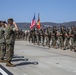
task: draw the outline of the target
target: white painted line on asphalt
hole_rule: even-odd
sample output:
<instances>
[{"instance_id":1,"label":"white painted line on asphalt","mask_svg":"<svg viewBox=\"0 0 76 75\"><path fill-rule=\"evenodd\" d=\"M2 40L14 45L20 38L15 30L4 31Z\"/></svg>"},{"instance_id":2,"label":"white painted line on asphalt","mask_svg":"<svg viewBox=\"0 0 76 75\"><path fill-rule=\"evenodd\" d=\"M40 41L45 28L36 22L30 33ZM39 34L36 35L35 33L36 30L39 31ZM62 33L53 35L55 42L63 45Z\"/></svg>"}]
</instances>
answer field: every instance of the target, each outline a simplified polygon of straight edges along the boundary
<instances>
[{"instance_id":1,"label":"white painted line on asphalt","mask_svg":"<svg viewBox=\"0 0 76 75\"><path fill-rule=\"evenodd\" d=\"M0 75L13 75L13 74L0 64Z\"/></svg>"},{"instance_id":2,"label":"white painted line on asphalt","mask_svg":"<svg viewBox=\"0 0 76 75\"><path fill-rule=\"evenodd\" d=\"M8 75L5 71L0 68L0 73L3 75Z\"/></svg>"}]
</instances>

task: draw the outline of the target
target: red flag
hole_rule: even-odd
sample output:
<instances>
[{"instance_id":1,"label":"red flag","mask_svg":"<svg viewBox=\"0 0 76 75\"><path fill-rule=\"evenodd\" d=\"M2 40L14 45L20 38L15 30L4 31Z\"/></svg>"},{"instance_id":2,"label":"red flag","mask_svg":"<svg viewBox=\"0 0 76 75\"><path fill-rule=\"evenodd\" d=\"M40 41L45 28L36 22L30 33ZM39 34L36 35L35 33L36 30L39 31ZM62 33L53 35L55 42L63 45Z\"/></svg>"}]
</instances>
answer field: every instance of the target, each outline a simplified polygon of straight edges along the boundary
<instances>
[{"instance_id":1,"label":"red flag","mask_svg":"<svg viewBox=\"0 0 76 75\"><path fill-rule=\"evenodd\" d=\"M40 17L38 13L38 18L37 25L37 29L40 29L41 27L40 21Z\"/></svg>"},{"instance_id":2,"label":"red flag","mask_svg":"<svg viewBox=\"0 0 76 75\"><path fill-rule=\"evenodd\" d=\"M31 30L36 24L35 15L34 13L34 17L31 23L30 28Z\"/></svg>"}]
</instances>

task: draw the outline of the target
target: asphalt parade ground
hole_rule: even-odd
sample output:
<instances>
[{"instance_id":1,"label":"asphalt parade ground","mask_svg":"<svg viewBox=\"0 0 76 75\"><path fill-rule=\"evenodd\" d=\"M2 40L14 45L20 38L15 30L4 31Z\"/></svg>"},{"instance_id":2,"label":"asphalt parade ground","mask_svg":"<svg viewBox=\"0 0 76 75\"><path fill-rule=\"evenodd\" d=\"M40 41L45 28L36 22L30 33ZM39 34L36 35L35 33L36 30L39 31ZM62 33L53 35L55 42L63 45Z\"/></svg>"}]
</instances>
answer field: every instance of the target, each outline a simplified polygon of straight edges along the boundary
<instances>
[{"instance_id":1,"label":"asphalt parade ground","mask_svg":"<svg viewBox=\"0 0 76 75\"><path fill-rule=\"evenodd\" d=\"M64 50L66 51L59 49L55 49L41 46L33 45L34 44L27 42L29 41L16 41L15 46L14 53L15 53L13 58L12 63L16 65L16 67L6 67L6 64L4 63L0 63L0 75L76 75L76 52L73 52L69 50Z\"/></svg>"}]
</instances>

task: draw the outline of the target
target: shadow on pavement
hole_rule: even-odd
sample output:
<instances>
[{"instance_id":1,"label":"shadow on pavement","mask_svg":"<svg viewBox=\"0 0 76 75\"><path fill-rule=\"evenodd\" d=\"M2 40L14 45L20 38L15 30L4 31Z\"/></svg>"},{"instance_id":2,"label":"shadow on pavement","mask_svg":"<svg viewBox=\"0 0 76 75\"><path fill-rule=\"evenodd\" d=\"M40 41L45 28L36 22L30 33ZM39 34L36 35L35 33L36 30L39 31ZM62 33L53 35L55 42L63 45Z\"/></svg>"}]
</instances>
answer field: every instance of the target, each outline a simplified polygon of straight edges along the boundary
<instances>
[{"instance_id":1,"label":"shadow on pavement","mask_svg":"<svg viewBox=\"0 0 76 75\"><path fill-rule=\"evenodd\" d=\"M24 56L18 56L14 55L13 58L24 58Z\"/></svg>"},{"instance_id":2,"label":"shadow on pavement","mask_svg":"<svg viewBox=\"0 0 76 75\"><path fill-rule=\"evenodd\" d=\"M38 65L40 63L36 62L22 62L18 64L15 65L18 66L30 65L32 64L33 65Z\"/></svg>"},{"instance_id":3,"label":"shadow on pavement","mask_svg":"<svg viewBox=\"0 0 76 75\"><path fill-rule=\"evenodd\" d=\"M13 59L12 62L21 61L28 61L27 57L26 59L19 58L21 59Z\"/></svg>"}]
</instances>

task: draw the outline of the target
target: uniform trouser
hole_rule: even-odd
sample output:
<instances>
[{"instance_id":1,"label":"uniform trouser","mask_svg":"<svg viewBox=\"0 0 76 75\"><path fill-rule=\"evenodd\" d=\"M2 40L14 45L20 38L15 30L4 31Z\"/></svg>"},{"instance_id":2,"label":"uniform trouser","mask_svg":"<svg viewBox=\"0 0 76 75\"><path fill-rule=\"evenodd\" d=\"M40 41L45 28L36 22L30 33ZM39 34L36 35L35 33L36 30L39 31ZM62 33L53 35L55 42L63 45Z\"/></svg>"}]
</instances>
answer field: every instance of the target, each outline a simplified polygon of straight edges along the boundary
<instances>
[{"instance_id":1,"label":"uniform trouser","mask_svg":"<svg viewBox=\"0 0 76 75\"><path fill-rule=\"evenodd\" d=\"M37 41L36 36L35 34L32 38L33 38L33 43L35 43Z\"/></svg>"},{"instance_id":2,"label":"uniform trouser","mask_svg":"<svg viewBox=\"0 0 76 75\"><path fill-rule=\"evenodd\" d=\"M29 39L29 43L31 40L33 44L33 40L30 34Z\"/></svg>"},{"instance_id":3,"label":"uniform trouser","mask_svg":"<svg viewBox=\"0 0 76 75\"><path fill-rule=\"evenodd\" d=\"M73 45L74 41L74 38L72 37L71 36L69 42L70 46Z\"/></svg>"},{"instance_id":4,"label":"uniform trouser","mask_svg":"<svg viewBox=\"0 0 76 75\"><path fill-rule=\"evenodd\" d=\"M45 37L46 36L42 36L42 45L44 45Z\"/></svg>"},{"instance_id":5,"label":"uniform trouser","mask_svg":"<svg viewBox=\"0 0 76 75\"><path fill-rule=\"evenodd\" d=\"M75 52L76 50L76 41L74 40L73 39L73 43L70 47L71 51L73 49Z\"/></svg>"},{"instance_id":6,"label":"uniform trouser","mask_svg":"<svg viewBox=\"0 0 76 75\"><path fill-rule=\"evenodd\" d=\"M30 37L30 38L32 41L33 44L33 37Z\"/></svg>"},{"instance_id":7,"label":"uniform trouser","mask_svg":"<svg viewBox=\"0 0 76 75\"><path fill-rule=\"evenodd\" d=\"M74 41L74 46L76 51L76 41Z\"/></svg>"},{"instance_id":8,"label":"uniform trouser","mask_svg":"<svg viewBox=\"0 0 76 75\"><path fill-rule=\"evenodd\" d=\"M55 48L56 44L56 40L57 41L55 37L56 36L52 36L52 46L54 46Z\"/></svg>"},{"instance_id":9,"label":"uniform trouser","mask_svg":"<svg viewBox=\"0 0 76 75\"><path fill-rule=\"evenodd\" d=\"M0 44L0 59L4 59L4 57L6 52L6 48L5 44Z\"/></svg>"},{"instance_id":10,"label":"uniform trouser","mask_svg":"<svg viewBox=\"0 0 76 75\"><path fill-rule=\"evenodd\" d=\"M14 53L14 44L6 44L6 59L7 61L11 61L13 57Z\"/></svg>"},{"instance_id":11,"label":"uniform trouser","mask_svg":"<svg viewBox=\"0 0 76 75\"><path fill-rule=\"evenodd\" d=\"M64 47L64 42L62 36L59 36L59 43L60 47Z\"/></svg>"},{"instance_id":12,"label":"uniform trouser","mask_svg":"<svg viewBox=\"0 0 76 75\"><path fill-rule=\"evenodd\" d=\"M48 38L47 41L48 46L50 46L51 37L50 36L46 37Z\"/></svg>"},{"instance_id":13,"label":"uniform trouser","mask_svg":"<svg viewBox=\"0 0 76 75\"><path fill-rule=\"evenodd\" d=\"M41 36L39 35L37 35L37 44L39 45L41 41Z\"/></svg>"},{"instance_id":14,"label":"uniform trouser","mask_svg":"<svg viewBox=\"0 0 76 75\"><path fill-rule=\"evenodd\" d=\"M69 38L66 37L64 43L64 48L67 48L69 45Z\"/></svg>"},{"instance_id":15,"label":"uniform trouser","mask_svg":"<svg viewBox=\"0 0 76 75\"><path fill-rule=\"evenodd\" d=\"M69 42L70 48L71 50L74 44L74 38L72 37L71 36Z\"/></svg>"}]
</instances>

